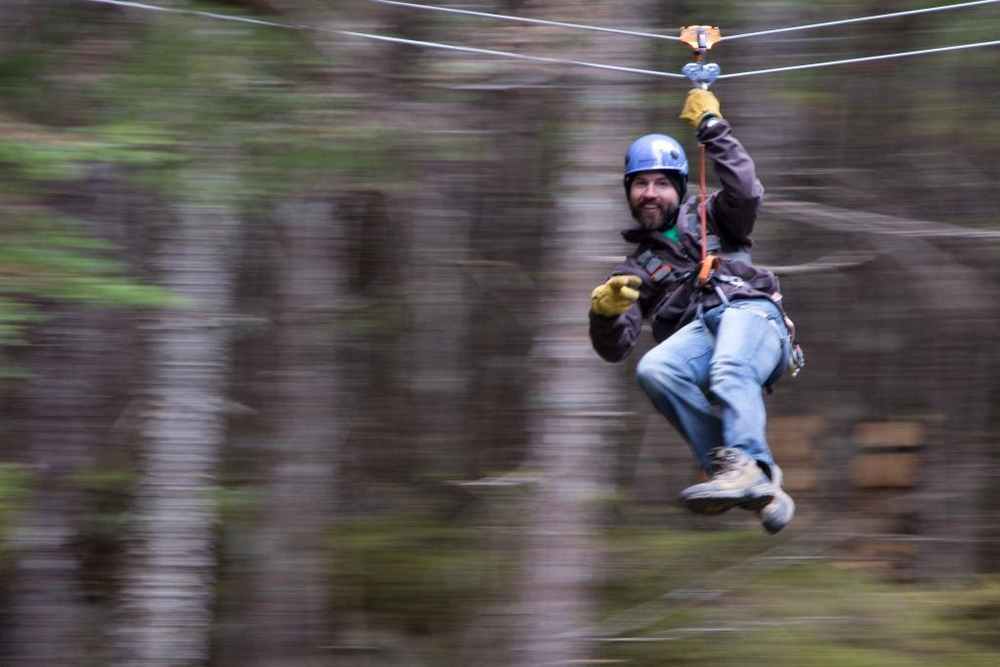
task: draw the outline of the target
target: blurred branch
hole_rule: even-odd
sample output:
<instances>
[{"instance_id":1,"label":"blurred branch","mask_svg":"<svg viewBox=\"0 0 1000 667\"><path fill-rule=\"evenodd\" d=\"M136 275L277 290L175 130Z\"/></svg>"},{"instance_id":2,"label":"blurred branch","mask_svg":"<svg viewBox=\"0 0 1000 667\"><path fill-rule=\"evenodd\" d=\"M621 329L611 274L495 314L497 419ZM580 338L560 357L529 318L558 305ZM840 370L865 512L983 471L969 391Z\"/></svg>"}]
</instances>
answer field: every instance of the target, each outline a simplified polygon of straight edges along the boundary
<instances>
[{"instance_id":1,"label":"blurred branch","mask_svg":"<svg viewBox=\"0 0 1000 667\"><path fill-rule=\"evenodd\" d=\"M761 264L761 267L769 270L779 276L814 273L823 273L833 271L839 271L862 266L872 261L877 257L877 253L849 252L845 252L828 255L810 262L794 265L775 265L769 266Z\"/></svg>"},{"instance_id":2,"label":"blurred branch","mask_svg":"<svg viewBox=\"0 0 1000 667\"><path fill-rule=\"evenodd\" d=\"M892 235L919 238L961 238L989 240L1000 240L1000 230L975 229L952 224L891 216L872 212L835 207L812 202L779 199L769 199L766 205L769 213L798 219L801 223L843 233Z\"/></svg>"}]
</instances>

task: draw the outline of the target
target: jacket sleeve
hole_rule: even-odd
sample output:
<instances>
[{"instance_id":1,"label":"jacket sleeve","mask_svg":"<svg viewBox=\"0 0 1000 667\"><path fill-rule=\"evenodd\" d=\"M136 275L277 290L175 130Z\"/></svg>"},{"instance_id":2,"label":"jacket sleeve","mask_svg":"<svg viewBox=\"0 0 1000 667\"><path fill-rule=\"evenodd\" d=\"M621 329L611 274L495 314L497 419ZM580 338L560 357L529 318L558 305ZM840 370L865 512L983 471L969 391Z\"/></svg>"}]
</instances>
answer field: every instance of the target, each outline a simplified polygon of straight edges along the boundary
<instances>
[{"instance_id":1,"label":"jacket sleeve","mask_svg":"<svg viewBox=\"0 0 1000 667\"><path fill-rule=\"evenodd\" d=\"M616 317L606 317L590 311L590 335L593 347L600 357L609 362L618 362L628 356L637 341L641 331L642 317L639 304L633 304L628 310Z\"/></svg>"},{"instance_id":2,"label":"jacket sleeve","mask_svg":"<svg viewBox=\"0 0 1000 667\"><path fill-rule=\"evenodd\" d=\"M643 279L643 285L640 289L640 299L621 315L610 317L597 314L592 311L589 313L590 323L589 329L592 345L599 356L608 362L618 362L627 357L639 338L644 317L643 305L648 293L648 280L641 275L641 271L630 257L625 262L617 266L610 275L636 275Z\"/></svg>"},{"instance_id":3,"label":"jacket sleeve","mask_svg":"<svg viewBox=\"0 0 1000 667\"><path fill-rule=\"evenodd\" d=\"M750 237L764 193L763 186L757 178L754 163L744 147L735 136L728 122L721 119L710 127L701 127L698 132L698 140L705 145L707 154L711 160L722 187L721 191L713 194L709 202L709 216L717 232L724 241L734 245L751 245Z\"/></svg>"}]
</instances>

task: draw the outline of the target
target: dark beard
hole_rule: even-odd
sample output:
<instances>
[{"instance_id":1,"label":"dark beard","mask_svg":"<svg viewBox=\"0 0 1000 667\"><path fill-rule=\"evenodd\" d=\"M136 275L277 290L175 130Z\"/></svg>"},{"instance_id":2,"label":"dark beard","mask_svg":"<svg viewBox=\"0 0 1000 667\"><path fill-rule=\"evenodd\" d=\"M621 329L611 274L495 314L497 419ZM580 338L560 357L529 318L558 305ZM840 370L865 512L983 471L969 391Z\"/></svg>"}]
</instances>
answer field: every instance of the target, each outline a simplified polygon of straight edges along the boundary
<instances>
[{"instance_id":1,"label":"dark beard","mask_svg":"<svg viewBox=\"0 0 1000 667\"><path fill-rule=\"evenodd\" d=\"M658 230L670 227L675 223L679 207L675 205L671 205L666 207L662 206L658 207L662 215L658 221L648 224L643 221L641 207L630 207L633 219L642 227L646 229Z\"/></svg>"}]
</instances>

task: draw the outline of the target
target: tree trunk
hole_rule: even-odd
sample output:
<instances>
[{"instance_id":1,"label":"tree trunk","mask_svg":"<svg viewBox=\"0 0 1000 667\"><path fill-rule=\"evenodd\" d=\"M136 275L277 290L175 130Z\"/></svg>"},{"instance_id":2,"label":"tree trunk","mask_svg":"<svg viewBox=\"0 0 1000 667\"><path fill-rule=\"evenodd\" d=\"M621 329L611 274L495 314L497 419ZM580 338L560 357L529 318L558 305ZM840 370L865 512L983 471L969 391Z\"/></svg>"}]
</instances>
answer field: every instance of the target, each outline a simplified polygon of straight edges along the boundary
<instances>
[{"instance_id":1,"label":"tree trunk","mask_svg":"<svg viewBox=\"0 0 1000 667\"><path fill-rule=\"evenodd\" d=\"M96 535L87 532L99 510L84 488L87 476L98 471L102 455L112 452L112 403L127 393L121 389L132 359L125 348L130 314L104 308L55 303L45 309L46 319L32 336L23 361L31 374L25 391L26 427L18 435L18 447L33 476L33 493L14 531L15 570L13 576L11 612L12 646L5 646L0 662L23 665L81 665L81 655L100 655L104 643L101 635L106 587L85 566ZM128 197L109 170L97 169L88 181L55 193L49 204L57 211L89 222L87 235L124 246Z\"/></svg>"},{"instance_id":2,"label":"tree trunk","mask_svg":"<svg viewBox=\"0 0 1000 667\"><path fill-rule=\"evenodd\" d=\"M136 520L122 594L123 619L116 645L115 664L142 667L177 667L207 663L214 596L214 500L212 495L220 449L224 439L223 394L228 369L225 319L231 306L232 290L228 253L237 222L227 203L191 195L213 191L215 198L231 184L227 176L216 173L198 173L189 181L188 200L179 207L176 218L159 242L158 265L164 287L187 300L175 309L166 309L149 327L149 408L144 427L145 447L136 501Z\"/></svg>"},{"instance_id":3,"label":"tree trunk","mask_svg":"<svg viewBox=\"0 0 1000 667\"><path fill-rule=\"evenodd\" d=\"M312 664L323 649L329 619L327 542L335 483L334 473L338 439L335 417L337 398L334 334L336 321L333 305L344 287L338 282L339 259L335 255L338 230L334 208L326 201L306 200L280 206L277 218L283 232L282 255L278 262L278 296L280 300L276 346L278 369L273 403L277 427L269 455L272 464L256 543L251 643L255 648L247 664L273 667Z\"/></svg>"},{"instance_id":4,"label":"tree trunk","mask_svg":"<svg viewBox=\"0 0 1000 667\"><path fill-rule=\"evenodd\" d=\"M593 256L612 255L622 250L617 233L628 221L618 170L629 139L647 130L622 115L607 100L636 94L641 79L587 71L575 95L564 100L564 114L576 123L562 141L562 156L567 165L556 188L558 207L552 222L554 238L563 240L559 246L550 245L545 264L552 272L544 284L546 299L542 310L548 317L535 344L541 404L534 427L534 461L527 466L541 475L528 511L521 580L518 584L520 629L514 647L516 664L545 665L570 664L593 657L586 635L595 620L596 606L592 590L601 569L599 499L608 496L612 481L612 459L603 424L621 417L617 392L607 388L618 384L620 371L605 364L593 353L588 335L589 292L610 268L593 270ZM624 62L628 43L597 36L581 52L582 59ZM610 25L627 23L615 3L601 2L587 6L593 23Z\"/></svg>"},{"instance_id":5,"label":"tree trunk","mask_svg":"<svg viewBox=\"0 0 1000 667\"><path fill-rule=\"evenodd\" d=\"M86 643L87 608L81 583L81 562L78 548L79 530L84 514L84 498L75 476L93 466L96 448L100 441L99 418L102 408L98 379L106 353L100 312L60 309L33 340L28 401L31 431L26 434L29 463L35 475L34 493L14 538L17 558L13 603L14 643L12 664L50 666L77 665Z\"/></svg>"}]
</instances>

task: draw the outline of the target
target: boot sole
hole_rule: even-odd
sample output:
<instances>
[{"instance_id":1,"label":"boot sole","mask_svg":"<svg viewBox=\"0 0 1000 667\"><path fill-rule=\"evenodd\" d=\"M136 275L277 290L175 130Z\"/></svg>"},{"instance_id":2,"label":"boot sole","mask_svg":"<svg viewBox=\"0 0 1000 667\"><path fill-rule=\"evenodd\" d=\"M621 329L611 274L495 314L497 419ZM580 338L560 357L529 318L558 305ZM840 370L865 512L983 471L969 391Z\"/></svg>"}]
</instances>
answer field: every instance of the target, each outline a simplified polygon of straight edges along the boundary
<instances>
[{"instance_id":1,"label":"boot sole","mask_svg":"<svg viewBox=\"0 0 1000 667\"><path fill-rule=\"evenodd\" d=\"M762 526L768 534L774 535L781 531L790 521L781 522L779 523L764 521L762 521Z\"/></svg>"},{"instance_id":2,"label":"boot sole","mask_svg":"<svg viewBox=\"0 0 1000 667\"><path fill-rule=\"evenodd\" d=\"M682 497L681 502L692 512L705 515L715 515L723 513L735 507L739 507L753 511L760 511L773 500L775 494L765 494L757 496L720 497L716 495L710 496L698 496Z\"/></svg>"}]
</instances>

